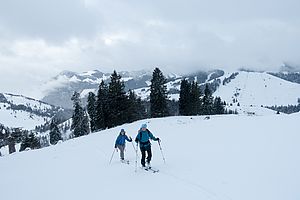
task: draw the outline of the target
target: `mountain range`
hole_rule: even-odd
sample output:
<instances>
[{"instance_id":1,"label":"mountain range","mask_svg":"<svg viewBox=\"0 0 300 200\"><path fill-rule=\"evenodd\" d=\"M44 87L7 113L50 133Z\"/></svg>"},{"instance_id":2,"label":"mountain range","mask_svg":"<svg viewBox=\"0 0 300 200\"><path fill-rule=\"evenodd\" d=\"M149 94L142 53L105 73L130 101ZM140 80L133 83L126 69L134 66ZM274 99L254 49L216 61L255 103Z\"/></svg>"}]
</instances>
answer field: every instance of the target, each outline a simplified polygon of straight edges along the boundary
<instances>
[{"instance_id":1,"label":"mountain range","mask_svg":"<svg viewBox=\"0 0 300 200\"><path fill-rule=\"evenodd\" d=\"M262 107L289 105L297 105L300 101L300 73L296 71L266 72L261 72L246 70L231 71L219 70L213 70L209 71L202 71L185 75L169 74L165 75L167 80L167 89L169 94L169 98L179 100L180 83L183 78L193 81L197 81L202 89L207 83L213 92L213 96L219 96L226 102L228 106L232 106L241 113L252 113L255 108L255 112L269 113L265 110L258 110ZM100 82L104 80L107 84L110 80L110 73L104 73L96 70L81 73L77 73L69 71L64 71L46 83L49 89L43 99L39 100L19 95L4 93L0 93L0 123L8 127L21 127L25 129L34 129L34 127L41 125L55 116L65 120L71 117L72 113L72 106L71 97L75 90L80 93L85 104L88 93L92 92L96 93ZM149 100L152 72L143 70L142 71L126 72L119 72L126 86L126 90L130 89L135 91L136 94L144 100ZM249 112L249 107L253 108Z\"/></svg>"},{"instance_id":2,"label":"mountain range","mask_svg":"<svg viewBox=\"0 0 300 200\"><path fill-rule=\"evenodd\" d=\"M167 89L169 94L169 98L179 100L180 83L182 79L187 79L191 81L197 81L203 90L207 83L215 96L219 96L228 103L238 103L245 105L263 105L267 106L282 105L296 105L300 94L300 73L284 71L280 72L261 72L246 70L231 71L219 70L213 70L209 71L200 71L193 73L180 75L176 74L169 74L165 75L167 82ZM80 73L65 71L61 73L48 82L49 85L57 85L47 91L42 101L46 102L50 104L67 108L72 108L71 96L75 91L79 92L84 102L85 102L89 92L96 93L99 85L102 80L107 83L110 81L110 73L104 73L96 70ZM143 70L144 71L126 72L119 72L125 85L126 90L134 90L136 94L144 100L149 100L152 72Z\"/></svg>"}]
</instances>

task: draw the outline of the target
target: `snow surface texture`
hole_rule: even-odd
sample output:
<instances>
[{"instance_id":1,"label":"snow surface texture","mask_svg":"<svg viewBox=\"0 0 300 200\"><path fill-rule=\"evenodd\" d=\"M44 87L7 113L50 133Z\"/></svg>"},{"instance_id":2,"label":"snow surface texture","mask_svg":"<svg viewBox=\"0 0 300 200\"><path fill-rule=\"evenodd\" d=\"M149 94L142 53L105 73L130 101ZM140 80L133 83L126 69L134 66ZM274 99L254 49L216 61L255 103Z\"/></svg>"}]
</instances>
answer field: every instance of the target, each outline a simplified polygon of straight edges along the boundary
<instances>
[{"instance_id":1,"label":"snow surface texture","mask_svg":"<svg viewBox=\"0 0 300 200\"><path fill-rule=\"evenodd\" d=\"M70 199L75 200L90 199L141 199L145 200L162 199L229 200L300 200L300 168L299 145L300 135L297 131L300 113L289 115L243 116L228 115L224 116L213 116L208 120L204 120L204 116L198 117L174 117L145 120L85 136L43 149L12 154L0 158L0 177L1 199L17 200L21 199L32 200L57 200ZM153 157L152 166L161 170L155 174L139 169L135 173L135 152L131 143L127 143L125 157L130 160L130 165L120 163L118 153L115 154L110 165L109 161L113 151L115 140L121 128L125 129L128 135L135 137L138 129L142 123L147 123L154 135L161 138L163 151L166 159L165 165L157 142L152 142Z\"/></svg>"},{"instance_id":2,"label":"snow surface texture","mask_svg":"<svg viewBox=\"0 0 300 200\"><path fill-rule=\"evenodd\" d=\"M262 105L272 106L275 105L296 105L299 103L297 101L300 96L300 84L290 82L271 75L267 73L251 72L244 72L240 71L236 78L230 82L225 85L221 84L217 91L212 95L219 96L228 103L232 103L233 99L237 99L240 104L248 106L253 105L261 106ZM225 77L229 77L231 73L224 75Z\"/></svg>"}]
</instances>

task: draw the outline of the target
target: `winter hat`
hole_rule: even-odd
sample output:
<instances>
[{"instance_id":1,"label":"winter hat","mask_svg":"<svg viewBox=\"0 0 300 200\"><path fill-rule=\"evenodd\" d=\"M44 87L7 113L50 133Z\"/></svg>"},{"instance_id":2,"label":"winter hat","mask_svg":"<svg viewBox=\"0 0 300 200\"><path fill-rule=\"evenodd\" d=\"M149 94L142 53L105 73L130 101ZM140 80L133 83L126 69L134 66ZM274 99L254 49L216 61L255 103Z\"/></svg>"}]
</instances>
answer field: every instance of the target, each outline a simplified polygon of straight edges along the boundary
<instances>
[{"instance_id":1,"label":"winter hat","mask_svg":"<svg viewBox=\"0 0 300 200\"><path fill-rule=\"evenodd\" d=\"M143 124L142 123L141 128L147 128L147 124Z\"/></svg>"},{"instance_id":2,"label":"winter hat","mask_svg":"<svg viewBox=\"0 0 300 200\"><path fill-rule=\"evenodd\" d=\"M122 128L120 132L124 132L126 131Z\"/></svg>"}]
</instances>

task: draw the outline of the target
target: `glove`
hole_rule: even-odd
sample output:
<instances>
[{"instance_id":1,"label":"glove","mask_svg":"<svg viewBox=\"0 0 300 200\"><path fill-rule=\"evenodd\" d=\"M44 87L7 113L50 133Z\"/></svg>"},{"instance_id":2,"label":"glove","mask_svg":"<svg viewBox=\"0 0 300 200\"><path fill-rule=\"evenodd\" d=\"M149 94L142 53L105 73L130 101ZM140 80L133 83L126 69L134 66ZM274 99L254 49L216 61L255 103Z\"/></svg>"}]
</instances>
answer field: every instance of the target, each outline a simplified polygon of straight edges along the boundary
<instances>
[{"instance_id":1,"label":"glove","mask_svg":"<svg viewBox=\"0 0 300 200\"><path fill-rule=\"evenodd\" d=\"M138 143L138 139L136 137L135 142Z\"/></svg>"},{"instance_id":2,"label":"glove","mask_svg":"<svg viewBox=\"0 0 300 200\"><path fill-rule=\"evenodd\" d=\"M162 141L159 139L161 138L156 137L158 138L156 138L158 142Z\"/></svg>"},{"instance_id":3,"label":"glove","mask_svg":"<svg viewBox=\"0 0 300 200\"><path fill-rule=\"evenodd\" d=\"M132 140L131 136L129 136L129 140Z\"/></svg>"}]
</instances>

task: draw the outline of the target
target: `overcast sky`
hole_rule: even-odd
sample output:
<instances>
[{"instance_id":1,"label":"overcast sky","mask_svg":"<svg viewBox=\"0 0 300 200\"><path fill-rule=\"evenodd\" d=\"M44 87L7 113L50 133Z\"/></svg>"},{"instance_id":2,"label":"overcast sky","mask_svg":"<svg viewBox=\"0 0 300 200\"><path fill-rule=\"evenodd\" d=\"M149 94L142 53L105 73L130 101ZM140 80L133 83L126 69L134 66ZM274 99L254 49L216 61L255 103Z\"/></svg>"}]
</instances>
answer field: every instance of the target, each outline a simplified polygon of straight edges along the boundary
<instances>
[{"instance_id":1,"label":"overcast sky","mask_svg":"<svg viewBox=\"0 0 300 200\"><path fill-rule=\"evenodd\" d=\"M261 69L277 69L285 62L300 66L300 0L181 0L65 0L2 0L0 6L0 92L10 92L40 98L42 94L38 86L64 70L69 70L80 72L96 69L106 72L125 70L153 69L156 65L165 72L175 72L179 73L197 69L217 68L234 69L242 67Z\"/></svg>"}]
</instances>

